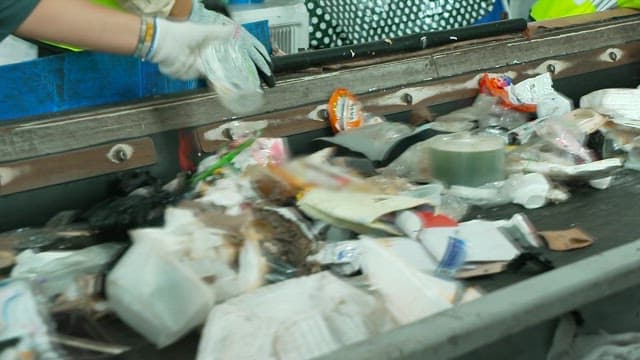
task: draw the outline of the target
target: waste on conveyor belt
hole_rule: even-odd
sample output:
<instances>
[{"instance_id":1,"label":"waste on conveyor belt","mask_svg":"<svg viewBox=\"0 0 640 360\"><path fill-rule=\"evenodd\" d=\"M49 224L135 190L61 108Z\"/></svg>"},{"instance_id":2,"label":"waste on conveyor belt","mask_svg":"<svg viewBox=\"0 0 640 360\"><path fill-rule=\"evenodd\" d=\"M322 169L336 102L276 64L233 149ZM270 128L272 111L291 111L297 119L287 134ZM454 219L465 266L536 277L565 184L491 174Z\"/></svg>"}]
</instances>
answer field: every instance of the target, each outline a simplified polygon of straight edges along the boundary
<instances>
[{"instance_id":1,"label":"waste on conveyor belt","mask_svg":"<svg viewBox=\"0 0 640 360\"><path fill-rule=\"evenodd\" d=\"M69 339L63 328L53 326L59 314L79 312L92 319L113 315L160 349L174 343L196 329L202 328L197 359L312 358L481 297L483 290L468 285L465 279L516 269L533 260L542 272L554 268L542 250L562 251L587 247L595 240L581 229L551 229L540 233L524 213L515 212L511 218L495 221L466 218L469 208L515 204L524 209L534 209L569 200L573 187L586 185L600 190L609 187L620 168L640 169L640 89L603 89L583 96L577 104L555 90L548 73L517 83L505 75L481 74L478 78L479 93L473 104L418 126L389 121L382 115L369 113L348 89L337 89L326 105L335 136L314 139L325 148L308 156L292 157L285 139L262 136L268 122L233 122L207 135L227 142L222 150L202 160L193 175L179 174L173 182L162 184L147 174L122 179L113 197L85 211L66 211L41 228L24 228L0 234L1 240L14 248L0 253L0 264L7 278L0 283L0 301L4 316L0 328L3 359L26 358L60 359L81 350L119 355L129 348L112 343L95 344L96 339Z\"/></svg>"}]
</instances>

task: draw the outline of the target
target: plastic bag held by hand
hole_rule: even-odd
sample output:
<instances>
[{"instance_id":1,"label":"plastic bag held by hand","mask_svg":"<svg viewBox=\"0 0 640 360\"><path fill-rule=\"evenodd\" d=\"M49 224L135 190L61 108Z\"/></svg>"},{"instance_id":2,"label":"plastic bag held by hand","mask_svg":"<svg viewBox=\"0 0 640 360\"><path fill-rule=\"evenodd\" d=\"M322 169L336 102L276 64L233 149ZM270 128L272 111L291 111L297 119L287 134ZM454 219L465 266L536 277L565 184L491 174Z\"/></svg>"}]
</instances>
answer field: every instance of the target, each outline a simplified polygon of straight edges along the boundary
<instances>
[{"instance_id":1,"label":"plastic bag held by hand","mask_svg":"<svg viewBox=\"0 0 640 360\"><path fill-rule=\"evenodd\" d=\"M215 25L225 25L238 27L239 31L237 35L234 39L237 43L238 48L249 57L257 69L260 76L266 85L270 87L275 86L275 78L272 72L272 64L270 56L267 50L260 41L253 36L245 29L240 26L231 19L223 15L213 11L207 10L201 2L201 0L192 0L192 10L188 20L195 23Z\"/></svg>"},{"instance_id":2,"label":"plastic bag held by hand","mask_svg":"<svg viewBox=\"0 0 640 360\"><path fill-rule=\"evenodd\" d=\"M236 31L236 27L225 25L209 25L172 21L160 18L154 18L152 24L146 24L155 28L154 40L147 54L135 54L159 65L160 72L175 79L186 80L196 79L206 75L199 57L202 47L212 42L230 41Z\"/></svg>"},{"instance_id":3,"label":"plastic bag held by hand","mask_svg":"<svg viewBox=\"0 0 640 360\"><path fill-rule=\"evenodd\" d=\"M260 85L260 79L257 72L250 59L238 46L234 41L216 41L204 46L200 55L200 60L203 65L205 73L210 85L215 89L223 105L233 112L239 114L248 114L260 108L263 103L263 92Z\"/></svg>"}]
</instances>

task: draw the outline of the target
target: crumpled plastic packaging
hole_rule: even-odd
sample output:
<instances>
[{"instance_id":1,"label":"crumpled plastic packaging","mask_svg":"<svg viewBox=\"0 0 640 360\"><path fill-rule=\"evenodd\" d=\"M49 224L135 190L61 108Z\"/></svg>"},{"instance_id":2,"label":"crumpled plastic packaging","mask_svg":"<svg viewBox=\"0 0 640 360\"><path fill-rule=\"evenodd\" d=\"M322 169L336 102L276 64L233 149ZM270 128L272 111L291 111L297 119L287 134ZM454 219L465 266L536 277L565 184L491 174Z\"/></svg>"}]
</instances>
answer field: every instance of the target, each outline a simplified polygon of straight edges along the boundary
<instances>
[{"instance_id":1,"label":"crumpled plastic packaging","mask_svg":"<svg viewBox=\"0 0 640 360\"><path fill-rule=\"evenodd\" d=\"M478 86L481 93L490 95L494 97L498 97L500 106L505 108L527 113L531 113L536 112L536 104L528 103L519 99L514 93L514 87L513 80L509 76L500 74L500 75L484 73L480 78Z\"/></svg>"},{"instance_id":2,"label":"crumpled plastic packaging","mask_svg":"<svg viewBox=\"0 0 640 360\"><path fill-rule=\"evenodd\" d=\"M605 125L609 120L608 118L597 112L591 109L581 108L570 111L561 117L570 123L574 123L582 133L587 134L591 134L597 131Z\"/></svg>"},{"instance_id":3,"label":"crumpled plastic packaging","mask_svg":"<svg viewBox=\"0 0 640 360\"><path fill-rule=\"evenodd\" d=\"M209 315L201 337L197 356L197 360L237 359L307 359L316 357L391 329L397 325L374 296L355 288L327 272L322 272L317 274L263 287L253 292L230 300L213 308Z\"/></svg>"},{"instance_id":4,"label":"crumpled plastic packaging","mask_svg":"<svg viewBox=\"0 0 640 360\"><path fill-rule=\"evenodd\" d=\"M225 231L204 227L188 209L167 208L165 228L148 228L131 231L132 246L107 276L106 287L108 305L122 320L158 347L164 347L174 342L195 327L203 323L209 311L216 301L222 301L261 285L265 267L256 242L246 240L240 248L225 241ZM237 263L238 271L232 266Z\"/></svg>"},{"instance_id":5,"label":"crumpled plastic packaging","mask_svg":"<svg viewBox=\"0 0 640 360\"><path fill-rule=\"evenodd\" d=\"M245 170L250 166L260 166L279 165L285 163L289 158L289 150L285 138L265 138L261 137L256 139L252 145L244 151L237 155L231 162L235 167L241 171Z\"/></svg>"},{"instance_id":6,"label":"crumpled plastic packaging","mask_svg":"<svg viewBox=\"0 0 640 360\"><path fill-rule=\"evenodd\" d=\"M444 189L445 189L443 185L438 183L431 183L433 184L428 184L416 186L410 188L400 193L400 195L413 197L418 198L424 198L428 199L430 204L437 206L442 203L442 197Z\"/></svg>"},{"instance_id":7,"label":"crumpled plastic packaging","mask_svg":"<svg viewBox=\"0 0 640 360\"><path fill-rule=\"evenodd\" d=\"M438 125L436 128L444 129L447 124L450 129L455 129L452 124L459 124L460 128L458 131L469 130L476 125L481 129L490 128L508 130L513 129L525 123L528 118L526 114L513 110L505 108L499 105L499 98L481 93L474 99L474 103L469 107L453 111L445 115L440 116L435 120ZM470 124L464 130L464 123Z\"/></svg>"},{"instance_id":8,"label":"crumpled plastic packaging","mask_svg":"<svg viewBox=\"0 0 640 360\"><path fill-rule=\"evenodd\" d=\"M489 207L503 205L512 202L524 206L525 208L532 209L544 206L547 202L547 197L552 189L552 185L544 175L536 173L522 174L517 173L511 175L508 179L504 181L486 184L476 188L460 186L453 186L446 192L450 195L457 197L466 203L472 205Z\"/></svg>"},{"instance_id":9,"label":"crumpled plastic packaging","mask_svg":"<svg viewBox=\"0 0 640 360\"><path fill-rule=\"evenodd\" d=\"M444 192L441 197L441 201L437 208L437 213L440 214L445 215L457 221L459 221L463 219L469 210L470 205L461 199L453 195Z\"/></svg>"},{"instance_id":10,"label":"crumpled plastic packaging","mask_svg":"<svg viewBox=\"0 0 640 360\"><path fill-rule=\"evenodd\" d=\"M623 125L640 128L640 109L637 107L640 102L640 88L630 89L612 88L614 89L603 89L595 91L581 97L580 102L580 106L584 108L590 108L603 114L611 116L614 122Z\"/></svg>"},{"instance_id":11,"label":"crumpled plastic packaging","mask_svg":"<svg viewBox=\"0 0 640 360\"><path fill-rule=\"evenodd\" d=\"M364 192L379 192L379 186L366 180L357 173L346 167L334 164L329 161L336 148L326 148L308 156L295 159L280 166L271 166L267 168L250 168L247 174L252 180L255 190L264 198L279 205L287 206L292 204L299 192L316 187L338 190L350 190Z\"/></svg>"},{"instance_id":12,"label":"crumpled plastic packaging","mask_svg":"<svg viewBox=\"0 0 640 360\"><path fill-rule=\"evenodd\" d=\"M512 173L521 172L521 170L513 170L514 167L517 168L519 163L529 161L540 162L544 162L552 164L567 166L572 166L576 164L576 160L574 156L548 143L537 138L537 140L529 143L531 144L520 146L511 150L507 155L507 161L506 165L508 173Z\"/></svg>"},{"instance_id":13,"label":"crumpled plastic packaging","mask_svg":"<svg viewBox=\"0 0 640 360\"><path fill-rule=\"evenodd\" d=\"M233 161L239 156L250 149L259 138L259 133L255 133L248 137L229 142L226 147L222 149L216 154L206 158L199 164L197 173L193 175L190 179L191 184L197 188L201 183L206 181L211 182L216 179L222 178L226 175L234 175L245 169L235 167Z\"/></svg>"},{"instance_id":14,"label":"crumpled plastic packaging","mask_svg":"<svg viewBox=\"0 0 640 360\"><path fill-rule=\"evenodd\" d=\"M454 196L466 203L470 205L482 206L489 207L507 204L511 202L511 197L504 190L505 181L498 182L490 183L477 187L470 187L457 185L453 185L446 191L448 195Z\"/></svg>"},{"instance_id":15,"label":"crumpled plastic packaging","mask_svg":"<svg viewBox=\"0 0 640 360\"><path fill-rule=\"evenodd\" d=\"M623 161L617 158L612 158L579 165L564 165L546 162L530 161L524 160L510 165L510 172L541 173L551 180L556 181L581 180L585 181L600 179L609 176L611 172L622 167Z\"/></svg>"},{"instance_id":16,"label":"crumpled plastic packaging","mask_svg":"<svg viewBox=\"0 0 640 360\"><path fill-rule=\"evenodd\" d=\"M503 192L509 195L512 202L523 206L528 209L533 209L543 207L547 202L549 194L552 189L552 185L548 179L543 175L538 173L531 173L527 174L514 174L509 177L505 183Z\"/></svg>"},{"instance_id":17,"label":"crumpled plastic packaging","mask_svg":"<svg viewBox=\"0 0 640 360\"><path fill-rule=\"evenodd\" d=\"M428 140L414 144L410 147L399 157L386 167L382 169L382 174L388 176L396 176L406 178L412 182L426 183L432 181L427 154L429 147Z\"/></svg>"},{"instance_id":18,"label":"crumpled plastic packaging","mask_svg":"<svg viewBox=\"0 0 640 360\"><path fill-rule=\"evenodd\" d=\"M69 286L73 285L77 278L81 276L99 273L105 269L125 247L125 243L105 243L80 250L70 251L56 251L35 253L31 250L25 250L16 257L16 264L11 273L11 278L27 278L39 284L44 294L49 297L63 293Z\"/></svg>"},{"instance_id":19,"label":"crumpled plastic packaging","mask_svg":"<svg viewBox=\"0 0 640 360\"><path fill-rule=\"evenodd\" d=\"M67 210L58 213L51 218L44 226L39 228L27 227L0 233L0 242L10 245L17 252L29 249L37 252L57 250L74 250L81 249L103 242L97 235L96 231L90 227L88 223L73 223L78 219L79 211Z\"/></svg>"},{"instance_id":20,"label":"crumpled plastic packaging","mask_svg":"<svg viewBox=\"0 0 640 360\"><path fill-rule=\"evenodd\" d=\"M243 211L243 206L248 202L256 199L257 197L251 186L250 179L244 177L234 176L230 176L218 180L210 186L201 186L202 196L196 199L197 202L213 204L225 208L225 214L232 216L240 215Z\"/></svg>"},{"instance_id":21,"label":"crumpled plastic packaging","mask_svg":"<svg viewBox=\"0 0 640 360\"><path fill-rule=\"evenodd\" d=\"M640 145L640 129L625 126L612 123L609 123L599 129L599 133L601 136L601 142L595 145L601 148L602 158L619 157L623 157L628 156L629 162L633 162L635 153Z\"/></svg>"},{"instance_id":22,"label":"crumpled plastic packaging","mask_svg":"<svg viewBox=\"0 0 640 360\"><path fill-rule=\"evenodd\" d=\"M596 160L592 151L583 146L587 134L580 129L576 123L564 118L552 118L545 121L538 126L536 131L539 136L558 149L566 152L572 155L576 158L575 164L587 163Z\"/></svg>"},{"instance_id":23,"label":"crumpled plastic packaging","mask_svg":"<svg viewBox=\"0 0 640 360\"><path fill-rule=\"evenodd\" d=\"M347 88L338 88L332 93L327 106L329 116L329 120L332 130L336 133L353 130L368 126L385 122L384 117L363 111L363 105Z\"/></svg>"},{"instance_id":24,"label":"crumpled plastic packaging","mask_svg":"<svg viewBox=\"0 0 640 360\"><path fill-rule=\"evenodd\" d=\"M20 251L30 249L35 251L68 250L80 249L89 246L93 245L99 242L94 231L86 224L70 224L65 226L34 228L23 228L2 233L0 233L0 241L11 244L16 251Z\"/></svg>"},{"instance_id":25,"label":"crumpled plastic packaging","mask_svg":"<svg viewBox=\"0 0 640 360\"><path fill-rule=\"evenodd\" d=\"M332 271L339 275L347 276L355 274L360 271L361 265L361 255L360 242L356 240L352 240L350 241L331 242L323 244L318 252L308 257L307 261L312 262L316 262L322 265L329 265Z\"/></svg>"},{"instance_id":26,"label":"crumpled plastic packaging","mask_svg":"<svg viewBox=\"0 0 640 360\"><path fill-rule=\"evenodd\" d=\"M54 346L51 339L52 329L52 323L48 316L46 306L47 300L42 298L31 284L23 279L12 279L0 281L0 307L2 318L0 329L0 342L11 341L16 341L16 345L3 345L0 349L0 359L27 359L60 360L68 358L61 351Z\"/></svg>"},{"instance_id":27,"label":"crumpled plastic packaging","mask_svg":"<svg viewBox=\"0 0 640 360\"><path fill-rule=\"evenodd\" d=\"M567 113L573 109L573 103L571 99L559 93L553 89L553 82L549 71L545 73L519 82L513 86L512 91L513 96L522 102L527 103L536 104L536 111L538 118L561 116Z\"/></svg>"},{"instance_id":28,"label":"crumpled plastic packaging","mask_svg":"<svg viewBox=\"0 0 640 360\"><path fill-rule=\"evenodd\" d=\"M363 154L369 159L373 161L380 161L385 159L394 145L399 141L413 133L413 129L409 126L401 123L393 122L384 122L376 124L368 125L359 128L341 132L332 137L324 137L317 139L338 145Z\"/></svg>"},{"instance_id":29,"label":"crumpled plastic packaging","mask_svg":"<svg viewBox=\"0 0 640 360\"><path fill-rule=\"evenodd\" d=\"M441 311L451 308L458 298L461 287L459 283L438 278L419 271L379 243L375 239L363 237L361 240L363 253L362 259L363 273L367 276L369 283L384 297L386 307L400 325L405 325Z\"/></svg>"}]
</instances>

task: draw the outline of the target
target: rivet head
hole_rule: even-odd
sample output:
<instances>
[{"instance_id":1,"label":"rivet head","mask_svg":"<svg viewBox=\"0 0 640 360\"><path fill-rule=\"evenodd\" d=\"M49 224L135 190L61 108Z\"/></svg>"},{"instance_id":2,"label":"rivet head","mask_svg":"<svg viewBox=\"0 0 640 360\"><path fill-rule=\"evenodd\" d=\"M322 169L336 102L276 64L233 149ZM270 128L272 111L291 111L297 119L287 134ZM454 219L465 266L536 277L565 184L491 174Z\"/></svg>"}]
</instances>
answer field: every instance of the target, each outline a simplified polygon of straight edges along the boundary
<instances>
[{"instance_id":1,"label":"rivet head","mask_svg":"<svg viewBox=\"0 0 640 360\"><path fill-rule=\"evenodd\" d=\"M112 162L118 164L128 161L132 156L134 152L134 148L127 144L117 144L111 148L107 154L107 158Z\"/></svg>"},{"instance_id":2,"label":"rivet head","mask_svg":"<svg viewBox=\"0 0 640 360\"><path fill-rule=\"evenodd\" d=\"M551 64L548 64L547 67L547 71L553 74L557 71L556 70L555 65Z\"/></svg>"},{"instance_id":3,"label":"rivet head","mask_svg":"<svg viewBox=\"0 0 640 360\"><path fill-rule=\"evenodd\" d=\"M609 58L613 61L614 61L614 62L618 60L618 56L616 52L612 51L608 53Z\"/></svg>"},{"instance_id":4,"label":"rivet head","mask_svg":"<svg viewBox=\"0 0 640 360\"><path fill-rule=\"evenodd\" d=\"M327 109L320 109L317 113L318 117L323 120L328 121L329 119L329 113Z\"/></svg>"},{"instance_id":5,"label":"rivet head","mask_svg":"<svg viewBox=\"0 0 640 360\"><path fill-rule=\"evenodd\" d=\"M402 95L402 101L409 105L413 104L413 98L411 94L410 93L406 93Z\"/></svg>"},{"instance_id":6,"label":"rivet head","mask_svg":"<svg viewBox=\"0 0 640 360\"><path fill-rule=\"evenodd\" d=\"M117 149L115 153L115 159L119 162L123 162L127 161L129 157L128 156L127 152L123 149Z\"/></svg>"}]
</instances>

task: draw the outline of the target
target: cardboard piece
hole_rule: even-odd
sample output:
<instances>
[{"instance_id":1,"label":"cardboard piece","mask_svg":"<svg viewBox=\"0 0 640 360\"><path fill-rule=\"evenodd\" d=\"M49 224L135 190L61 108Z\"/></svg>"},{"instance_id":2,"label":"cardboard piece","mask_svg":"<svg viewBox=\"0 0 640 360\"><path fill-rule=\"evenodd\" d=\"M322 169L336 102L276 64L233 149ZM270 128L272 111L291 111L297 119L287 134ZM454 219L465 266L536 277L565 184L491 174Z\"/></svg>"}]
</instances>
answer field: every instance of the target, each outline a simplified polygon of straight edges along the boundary
<instances>
[{"instance_id":1,"label":"cardboard piece","mask_svg":"<svg viewBox=\"0 0 640 360\"><path fill-rule=\"evenodd\" d=\"M549 249L556 251L565 251L587 247L593 244L594 239L580 228L572 228L572 229L557 231L544 231L540 233L545 239Z\"/></svg>"}]
</instances>

